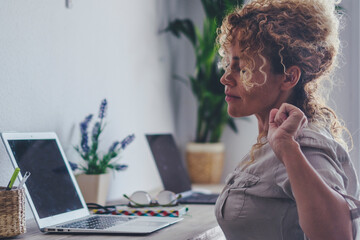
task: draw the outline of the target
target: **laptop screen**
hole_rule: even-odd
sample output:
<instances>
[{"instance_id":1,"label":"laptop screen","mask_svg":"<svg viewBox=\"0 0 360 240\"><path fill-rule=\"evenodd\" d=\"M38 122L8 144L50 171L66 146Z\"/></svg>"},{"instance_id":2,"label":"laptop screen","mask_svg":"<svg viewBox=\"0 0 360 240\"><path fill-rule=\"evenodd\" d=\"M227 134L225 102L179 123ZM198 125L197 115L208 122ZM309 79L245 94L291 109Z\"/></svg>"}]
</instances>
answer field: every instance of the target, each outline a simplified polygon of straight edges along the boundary
<instances>
[{"instance_id":1,"label":"laptop screen","mask_svg":"<svg viewBox=\"0 0 360 240\"><path fill-rule=\"evenodd\" d=\"M32 199L35 207L40 218L44 218L55 215L83 208L81 201L70 176L59 148L55 139L45 139L23 140L7 140L16 161L21 170L21 174L24 176L25 172L29 171L31 175L26 183L27 188Z\"/></svg>"},{"instance_id":2,"label":"laptop screen","mask_svg":"<svg viewBox=\"0 0 360 240\"><path fill-rule=\"evenodd\" d=\"M191 190L191 182L187 171L185 167L179 151L174 140L173 136L170 134L147 134L146 137L153 155L155 161L161 178L164 186L165 190L169 190L174 192L179 193Z\"/></svg>"}]
</instances>

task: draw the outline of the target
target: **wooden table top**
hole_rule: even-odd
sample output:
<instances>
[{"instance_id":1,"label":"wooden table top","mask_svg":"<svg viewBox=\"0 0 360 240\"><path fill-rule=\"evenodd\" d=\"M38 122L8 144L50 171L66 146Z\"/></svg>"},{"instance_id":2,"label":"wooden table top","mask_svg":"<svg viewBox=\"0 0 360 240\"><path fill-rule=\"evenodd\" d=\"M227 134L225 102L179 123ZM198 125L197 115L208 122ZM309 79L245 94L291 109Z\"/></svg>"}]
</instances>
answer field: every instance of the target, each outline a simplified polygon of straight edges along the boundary
<instances>
[{"instance_id":1,"label":"wooden table top","mask_svg":"<svg viewBox=\"0 0 360 240\"><path fill-rule=\"evenodd\" d=\"M188 214L184 216L182 221L160 230L149 235L141 236L118 235L88 234L66 234L42 233L39 229L34 219L27 220L27 232L12 239L42 240L44 240L85 239L97 240L102 239L129 239L133 240L146 239L166 240L170 239L175 240L193 239L191 240L220 239L225 239L223 234L217 223L214 213L214 205L187 205L189 208Z\"/></svg>"}]
</instances>

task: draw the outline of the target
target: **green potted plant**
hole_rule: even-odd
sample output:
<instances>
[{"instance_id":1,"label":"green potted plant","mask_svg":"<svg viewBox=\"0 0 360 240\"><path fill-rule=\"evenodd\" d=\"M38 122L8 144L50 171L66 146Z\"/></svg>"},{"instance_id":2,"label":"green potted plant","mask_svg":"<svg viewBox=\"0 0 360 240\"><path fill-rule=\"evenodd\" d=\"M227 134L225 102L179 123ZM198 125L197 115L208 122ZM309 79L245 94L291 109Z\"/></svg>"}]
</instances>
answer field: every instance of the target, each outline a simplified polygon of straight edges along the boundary
<instances>
[{"instance_id":1,"label":"green potted plant","mask_svg":"<svg viewBox=\"0 0 360 240\"><path fill-rule=\"evenodd\" d=\"M93 114L89 114L80 124L81 141L79 145L75 146L74 148L79 154L81 158L82 162L77 164L71 163L73 169L82 172L76 176L78 183L86 202L97 203L103 205L105 204L110 178L109 170L118 171L126 170L127 165L121 164L118 163L120 154L135 138L134 134L128 136L121 141L115 141L104 154L99 151L99 138L106 125L104 121L107 105L106 98L101 103L97 120L93 126L91 134L88 131L90 122L93 118Z\"/></svg>"},{"instance_id":2,"label":"green potted plant","mask_svg":"<svg viewBox=\"0 0 360 240\"><path fill-rule=\"evenodd\" d=\"M197 111L197 120L196 135L194 142L187 144L187 162L188 168L192 182L203 183L216 183L220 181L223 166L224 156L224 145L220 141L224 129L227 124L234 132L238 132L233 119L227 114L227 105L225 101L224 87L219 80L225 71L218 67L219 58L218 51L218 45L216 44L217 30L220 26L225 15L235 8L243 4L244 0L201 0L202 6L205 12L202 31L189 19L176 19L170 22L165 31L170 32L177 37L184 36L190 41L193 47L196 60L195 73L187 78L185 81L190 82L191 89L197 101L198 106Z\"/></svg>"}]
</instances>

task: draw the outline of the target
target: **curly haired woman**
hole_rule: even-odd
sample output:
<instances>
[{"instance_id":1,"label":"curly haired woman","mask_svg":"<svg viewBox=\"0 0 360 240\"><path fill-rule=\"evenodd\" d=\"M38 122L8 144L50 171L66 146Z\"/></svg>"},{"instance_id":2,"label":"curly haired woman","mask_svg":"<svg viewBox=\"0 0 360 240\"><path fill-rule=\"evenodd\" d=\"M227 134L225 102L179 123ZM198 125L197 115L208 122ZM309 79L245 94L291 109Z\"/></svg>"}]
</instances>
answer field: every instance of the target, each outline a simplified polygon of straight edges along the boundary
<instances>
[{"instance_id":1,"label":"curly haired woman","mask_svg":"<svg viewBox=\"0 0 360 240\"><path fill-rule=\"evenodd\" d=\"M349 196L359 197L358 180L348 154L348 147L344 137L348 132L332 109L326 105L324 94L328 88L324 83L332 83L331 73L336 66L340 43L338 35L339 17L335 10L335 3L330 0L254 0L226 17L219 31L218 39L222 61L225 72L220 81L224 85L229 116L236 117L255 115L258 121L259 136L257 142L226 181L226 186L217 201L215 211L218 222L227 239L291 240L300 239L322 240L339 239L352 239L356 236L357 225L351 210L354 206L354 202L347 200Z\"/></svg>"}]
</instances>

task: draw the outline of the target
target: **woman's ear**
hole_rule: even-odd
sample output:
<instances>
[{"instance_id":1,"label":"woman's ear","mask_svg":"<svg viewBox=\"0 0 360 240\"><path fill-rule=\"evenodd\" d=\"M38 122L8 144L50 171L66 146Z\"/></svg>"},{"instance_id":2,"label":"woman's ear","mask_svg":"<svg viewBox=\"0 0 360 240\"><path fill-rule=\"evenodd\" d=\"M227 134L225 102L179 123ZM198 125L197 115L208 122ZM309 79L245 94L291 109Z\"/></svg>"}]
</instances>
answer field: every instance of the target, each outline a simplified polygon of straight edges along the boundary
<instances>
[{"instance_id":1,"label":"woman's ear","mask_svg":"<svg viewBox=\"0 0 360 240\"><path fill-rule=\"evenodd\" d=\"M299 80L301 76L301 71L299 67L297 66L291 66L286 70L285 75L284 81L282 82L281 89L284 90L289 90L294 87L295 87Z\"/></svg>"}]
</instances>

